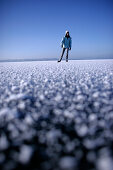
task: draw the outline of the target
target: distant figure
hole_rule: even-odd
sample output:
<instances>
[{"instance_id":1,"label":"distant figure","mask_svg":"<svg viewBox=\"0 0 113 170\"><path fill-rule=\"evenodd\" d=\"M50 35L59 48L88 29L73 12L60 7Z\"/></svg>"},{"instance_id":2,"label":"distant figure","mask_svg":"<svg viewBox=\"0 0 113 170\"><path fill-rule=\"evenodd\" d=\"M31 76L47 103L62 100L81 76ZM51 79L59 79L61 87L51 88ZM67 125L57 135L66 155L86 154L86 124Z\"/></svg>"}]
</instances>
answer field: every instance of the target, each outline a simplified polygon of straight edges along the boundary
<instances>
[{"instance_id":1,"label":"distant figure","mask_svg":"<svg viewBox=\"0 0 113 170\"><path fill-rule=\"evenodd\" d=\"M71 51L72 39L69 34L69 31L66 31L65 35L62 39L61 44L62 49L63 47L62 54L60 60L57 61L60 62L61 62L62 59L66 48L66 62L68 62L68 53L70 49Z\"/></svg>"}]
</instances>

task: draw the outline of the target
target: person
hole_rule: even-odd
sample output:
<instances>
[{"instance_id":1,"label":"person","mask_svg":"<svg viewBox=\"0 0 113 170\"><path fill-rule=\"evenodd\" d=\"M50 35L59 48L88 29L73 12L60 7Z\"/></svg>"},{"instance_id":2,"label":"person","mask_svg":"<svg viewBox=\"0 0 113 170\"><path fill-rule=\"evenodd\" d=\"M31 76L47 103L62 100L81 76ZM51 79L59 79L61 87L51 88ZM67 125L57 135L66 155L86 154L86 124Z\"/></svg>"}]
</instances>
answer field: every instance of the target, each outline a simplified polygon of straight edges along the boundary
<instances>
[{"instance_id":1,"label":"person","mask_svg":"<svg viewBox=\"0 0 113 170\"><path fill-rule=\"evenodd\" d=\"M61 56L59 60L57 61L60 62L61 62L62 59L65 51L66 49L66 62L68 62L68 56L69 50L71 50L72 43L72 39L69 34L69 33L68 29L65 33L65 35L62 39L61 44L62 49L63 48Z\"/></svg>"}]
</instances>

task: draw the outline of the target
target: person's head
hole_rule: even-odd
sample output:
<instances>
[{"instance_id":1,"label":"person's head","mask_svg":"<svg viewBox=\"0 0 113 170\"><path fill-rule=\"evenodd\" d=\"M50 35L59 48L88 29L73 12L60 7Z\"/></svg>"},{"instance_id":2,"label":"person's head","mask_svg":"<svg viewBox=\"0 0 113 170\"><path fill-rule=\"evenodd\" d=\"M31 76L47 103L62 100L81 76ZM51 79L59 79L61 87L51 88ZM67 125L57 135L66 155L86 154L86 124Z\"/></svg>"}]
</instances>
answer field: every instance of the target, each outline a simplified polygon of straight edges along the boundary
<instances>
[{"instance_id":1,"label":"person's head","mask_svg":"<svg viewBox=\"0 0 113 170\"><path fill-rule=\"evenodd\" d=\"M69 37L69 33L68 29L65 33L65 36L68 37Z\"/></svg>"}]
</instances>

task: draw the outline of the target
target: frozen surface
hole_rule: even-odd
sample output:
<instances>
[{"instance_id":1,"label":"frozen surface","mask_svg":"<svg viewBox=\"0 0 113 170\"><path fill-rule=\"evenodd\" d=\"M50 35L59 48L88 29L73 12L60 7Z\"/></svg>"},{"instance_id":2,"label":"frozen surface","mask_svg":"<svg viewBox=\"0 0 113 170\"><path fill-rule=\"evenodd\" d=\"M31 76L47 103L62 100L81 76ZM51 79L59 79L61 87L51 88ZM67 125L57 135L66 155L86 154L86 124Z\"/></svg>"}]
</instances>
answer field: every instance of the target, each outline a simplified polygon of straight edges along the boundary
<instances>
[{"instance_id":1,"label":"frozen surface","mask_svg":"<svg viewBox=\"0 0 113 170\"><path fill-rule=\"evenodd\" d=\"M112 170L113 166L113 60L100 60L72 61L72 60L67 63L63 60L60 64L55 61L20 62L0 63L0 169L12 170L15 169L27 169L50 170L95 170L93 169L102 170Z\"/></svg>"}]
</instances>

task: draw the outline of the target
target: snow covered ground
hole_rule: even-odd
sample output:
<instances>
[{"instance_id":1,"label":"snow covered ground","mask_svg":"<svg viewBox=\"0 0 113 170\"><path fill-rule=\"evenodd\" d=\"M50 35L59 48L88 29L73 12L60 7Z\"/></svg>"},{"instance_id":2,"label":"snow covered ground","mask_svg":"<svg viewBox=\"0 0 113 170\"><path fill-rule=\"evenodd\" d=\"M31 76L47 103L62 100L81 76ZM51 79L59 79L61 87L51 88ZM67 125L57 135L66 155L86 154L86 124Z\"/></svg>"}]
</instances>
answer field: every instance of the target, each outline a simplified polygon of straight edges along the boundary
<instances>
[{"instance_id":1,"label":"snow covered ground","mask_svg":"<svg viewBox=\"0 0 113 170\"><path fill-rule=\"evenodd\" d=\"M0 63L0 169L9 170L17 169L48 170L96 170L112 170L113 164L113 60L72 60L68 62L62 61L60 64L55 61L44 61L22 62L8 62Z\"/></svg>"}]
</instances>

